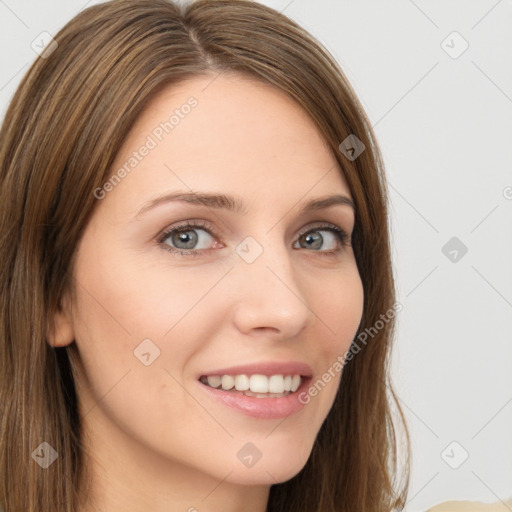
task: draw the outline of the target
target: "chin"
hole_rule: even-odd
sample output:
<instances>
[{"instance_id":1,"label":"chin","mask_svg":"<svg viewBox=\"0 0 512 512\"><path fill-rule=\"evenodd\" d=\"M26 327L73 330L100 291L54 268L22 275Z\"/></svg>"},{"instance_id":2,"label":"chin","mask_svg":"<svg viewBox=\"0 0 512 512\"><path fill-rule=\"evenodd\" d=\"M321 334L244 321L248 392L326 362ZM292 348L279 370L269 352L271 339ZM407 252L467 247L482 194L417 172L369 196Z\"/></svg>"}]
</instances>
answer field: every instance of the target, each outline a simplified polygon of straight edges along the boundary
<instances>
[{"instance_id":1,"label":"chin","mask_svg":"<svg viewBox=\"0 0 512 512\"><path fill-rule=\"evenodd\" d=\"M261 458L251 466L245 467L242 463L236 466L228 479L233 483L244 485L271 485L285 482L293 478L303 469L307 462L311 451L304 452L304 446L299 445L296 449L278 450L279 449L272 450L269 455L262 454Z\"/></svg>"},{"instance_id":2,"label":"chin","mask_svg":"<svg viewBox=\"0 0 512 512\"><path fill-rule=\"evenodd\" d=\"M283 483L291 479L301 471L305 464L300 466L290 467L289 466L283 467L268 468L268 467L257 470L254 467L246 470L242 469L238 469L231 474L227 480L233 484L254 486L259 485L268 486Z\"/></svg>"}]
</instances>

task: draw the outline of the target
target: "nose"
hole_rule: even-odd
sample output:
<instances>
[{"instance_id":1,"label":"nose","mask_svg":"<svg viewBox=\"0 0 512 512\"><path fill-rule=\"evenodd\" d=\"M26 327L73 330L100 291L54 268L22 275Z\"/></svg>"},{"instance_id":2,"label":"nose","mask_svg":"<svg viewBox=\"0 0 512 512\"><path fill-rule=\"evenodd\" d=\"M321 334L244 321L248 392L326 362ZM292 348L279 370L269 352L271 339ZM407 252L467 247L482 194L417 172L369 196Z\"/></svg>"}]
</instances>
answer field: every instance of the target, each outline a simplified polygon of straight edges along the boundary
<instances>
[{"instance_id":1,"label":"nose","mask_svg":"<svg viewBox=\"0 0 512 512\"><path fill-rule=\"evenodd\" d=\"M308 297L300 278L300 274L293 265L292 256L284 245L276 249L269 246L263 248L263 252L252 262L242 257L237 257L235 267L231 273L232 285L236 292L231 296L233 307L232 311L234 324L241 333L253 335L258 334L286 339L295 337L303 330L314 321L315 316L308 303ZM257 250L253 246L250 250Z\"/></svg>"}]
</instances>

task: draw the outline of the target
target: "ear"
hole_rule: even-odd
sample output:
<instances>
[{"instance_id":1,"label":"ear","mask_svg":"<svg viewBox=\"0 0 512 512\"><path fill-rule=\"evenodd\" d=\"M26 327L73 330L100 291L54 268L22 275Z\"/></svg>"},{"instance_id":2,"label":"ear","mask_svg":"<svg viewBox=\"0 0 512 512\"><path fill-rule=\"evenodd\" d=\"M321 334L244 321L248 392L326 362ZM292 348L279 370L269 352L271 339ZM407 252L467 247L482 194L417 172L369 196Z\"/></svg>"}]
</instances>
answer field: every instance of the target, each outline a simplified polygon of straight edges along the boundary
<instances>
[{"instance_id":1,"label":"ear","mask_svg":"<svg viewBox=\"0 0 512 512\"><path fill-rule=\"evenodd\" d=\"M47 334L47 340L50 345L54 347L62 347L71 344L74 340L74 333L71 310L71 302L69 299L67 294L65 294L58 309L55 313L49 327Z\"/></svg>"}]
</instances>

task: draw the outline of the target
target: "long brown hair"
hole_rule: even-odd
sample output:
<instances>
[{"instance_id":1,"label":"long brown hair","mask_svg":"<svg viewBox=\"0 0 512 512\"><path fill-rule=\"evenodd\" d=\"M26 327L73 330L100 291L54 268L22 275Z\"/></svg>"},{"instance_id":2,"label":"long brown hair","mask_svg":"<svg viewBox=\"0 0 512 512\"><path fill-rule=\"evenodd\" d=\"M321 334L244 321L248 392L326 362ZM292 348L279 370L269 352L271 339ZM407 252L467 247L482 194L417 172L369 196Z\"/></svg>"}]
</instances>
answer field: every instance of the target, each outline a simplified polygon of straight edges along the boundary
<instances>
[{"instance_id":1,"label":"long brown hair","mask_svg":"<svg viewBox=\"0 0 512 512\"><path fill-rule=\"evenodd\" d=\"M271 487L267 512L388 511L404 507L409 475L408 437L404 419L389 381L388 366L395 319L389 317L379 330L373 326L396 304L387 221L387 194L382 161L372 128L346 77L325 48L296 23L269 7L247 0L199 0L184 6L165 0L116 0L84 9L55 36L56 43L30 67L9 105L0 134L0 358L0 401L2 409L0 424L0 503L6 512L73 512L83 503L86 478L73 368L74 344L54 349L47 341L47 333L65 290L73 291L73 259L78 242L97 202L94 191L108 179L115 156L144 106L162 88L205 73L240 72L276 86L302 106L318 127L343 170L356 206L353 247L364 289L364 310L359 332L373 327L376 333L345 366L336 400L318 435L306 466L291 480ZM343 154L338 145L353 133L367 148L354 160ZM405 431L407 462L399 469L397 426L390 411L395 404L399 423ZM59 456L46 470L34 461L47 442Z\"/></svg>"}]
</instances>

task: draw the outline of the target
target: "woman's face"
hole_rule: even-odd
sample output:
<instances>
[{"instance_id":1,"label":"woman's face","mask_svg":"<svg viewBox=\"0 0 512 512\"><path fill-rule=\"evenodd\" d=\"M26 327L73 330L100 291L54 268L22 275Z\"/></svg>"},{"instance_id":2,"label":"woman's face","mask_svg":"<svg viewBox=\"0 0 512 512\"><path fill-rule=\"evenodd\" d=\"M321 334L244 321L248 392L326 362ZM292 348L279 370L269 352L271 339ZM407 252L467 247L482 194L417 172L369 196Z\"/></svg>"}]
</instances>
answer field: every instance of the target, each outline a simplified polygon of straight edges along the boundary
<instances>
[{"instance_id":1,"label":"woman's face","mask_svg":"<svg viewBox=\"0 0 512 512\"><path fill-rule=\"evenodd\" d=\"M98 203L77 250L75 271L76 299L69 316L80 359L78 392L85 429L90 434L89 449L112 477L118 469L124 474L193 475L194 486L200 486L201 478L235 484L269 485L292 478L307 462L314 440L335 399L341 372L332 370L355 336L363 311L363 290L350 240L354 224L354 209L344 200L307 208L309 202L334 196L352 197L338 165L312 121L295 103L273 87L234 74L223 73L214 82L212 76L192 79L161 91L142 113L117 156L112 171L120 178L96 192ZM249 385L254 395L269 387L274 394L297 384L302 375L299 391L273 395L246 396L242 390ZM171 199L171 194L220 196L199 201ZM304 390L320 380L319 390L305 405ZM217 390L201 381L208 375L212 386L222 382ZM346 233L346 239L337 234L336 228ZM234 384L241 390L225 390ZM321 376L330 369L330 379Z\"/></svg>"}]
</instances>

